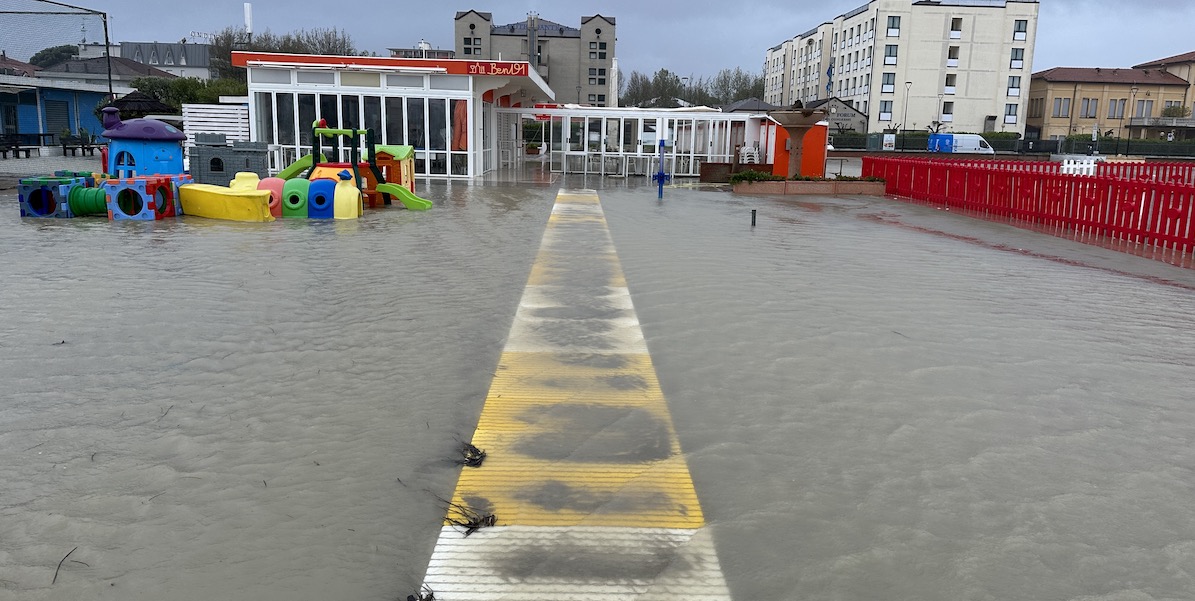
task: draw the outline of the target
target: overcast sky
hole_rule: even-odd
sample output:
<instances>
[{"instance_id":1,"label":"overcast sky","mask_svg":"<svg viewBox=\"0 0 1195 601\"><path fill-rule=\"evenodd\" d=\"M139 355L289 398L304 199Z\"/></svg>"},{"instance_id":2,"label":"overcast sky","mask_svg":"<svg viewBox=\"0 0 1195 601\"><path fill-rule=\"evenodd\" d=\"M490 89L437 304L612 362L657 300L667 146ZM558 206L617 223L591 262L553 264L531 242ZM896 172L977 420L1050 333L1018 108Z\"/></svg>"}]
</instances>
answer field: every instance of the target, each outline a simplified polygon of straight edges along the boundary
<instances>
[{"instance_id":1,"label":"overcast sky","mask_svg":"<svg viewBox=\"0 0 1195 601\"><path fill-rule=\"evenodd\" d=\"M617 18L618 36L617 55L623 72L639 71L649 73L664 67L682 76L710 76L727 67L761 72L766 49L865 3L861 0L825 0L818 2L783 0L739 0L735 2L700 0L606 0L586 3L537 0L458 3L441 1L337 2L326 0L259 0L253 3L253 29L279 32L318 27L337 27L348 32L358 47L385 55L387 47L412 47L422 38L439 48L453 48L453 17L457 10L491 11L498 25L524 20L528 11L537 11L542 18L578 28L581 15L600 14ZM1033 71L1059 66L1124 67L1195 50L1195 0L1041 0ZM244 25L243 1L219 0L94 0L73 0L75 4L109 12L113 41L177 41L193 32L216 32L230 25ZM14 45L9 32L0 27L0 46ZM367 4L380 5L373 14L355 8ZM19 0L0 0L0 10ZM93 42L100 33L92 31L88 36ZM19 55L20 51L7 47L9 54Z\"/></svg>"}]
</instances>

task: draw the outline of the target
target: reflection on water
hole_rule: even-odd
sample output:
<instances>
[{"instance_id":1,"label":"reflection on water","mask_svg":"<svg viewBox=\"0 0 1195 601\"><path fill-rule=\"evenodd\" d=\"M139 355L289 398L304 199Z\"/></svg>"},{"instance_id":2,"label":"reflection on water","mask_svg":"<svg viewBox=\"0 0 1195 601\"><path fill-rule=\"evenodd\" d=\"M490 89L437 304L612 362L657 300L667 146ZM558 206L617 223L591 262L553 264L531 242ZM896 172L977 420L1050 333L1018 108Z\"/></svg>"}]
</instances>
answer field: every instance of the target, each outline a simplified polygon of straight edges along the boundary
<instances>
[{"instance_id":1,"label":"reflection on water","mask_svg":"<svg viewBox=\"0 0 1195 601\"><path fill-rule=\"evenodd\" d=\"M1195 278L1192 273L1108 251L876 199L835 199L809 203L694 193L657 203L638 193L607 192L603 203L642 324L736 599L1190 599L1195 583L1195 514L1192 508L1195 414L1190 392L1195 381ZM758 209L758 227L749 227L752 208Z\"/></svg>"},{"instance_id":2,"label":"reflection on water","mask_svg":"<svg viewBox=\"0 0 1195 601\"><path fill-rule=\"evenodd\" d=\"M421 191L437 205L426 213L389 209L370 212L357 221L284 220L269 224L240 224L194 219L153 223L20 220L7 198L0 216L0 313L0 376L8 399L0 407L0 482L0 599L111 599L389 599L416 591L444 514L433 495L448 496L455 485L454 438L471 434L554 197L554 190L434 184ZM70 559L50 586L57 562L76 545Z\"/></svg>"},{"instance_id":3,"label":"reflection on water","mask_svg":"<svg viewBox=\"0 0 1195 601\"><path fill-rule=\"evenodd\" d=\"M735 599L1187 599L1195 589L1194 410L1195 310L1190 273L1144 260L881 199L747 199L711 190L667 189L663 202L636 181L565 178L568 187L600 186L605 214ZM0 215L0 376L7 398L0 406L0 599L393 599L417 590L444 515L433 496L449 497L456 481L456 439L472 432L555 197L555 189L508 182L483 187L435 183L420 192L437 203L430 212L371 210L358 222L234 224L195 219L153 223L20 220L9 196ZM57 562L77 545L52 584Z\"/></svg>"}]
</instances>

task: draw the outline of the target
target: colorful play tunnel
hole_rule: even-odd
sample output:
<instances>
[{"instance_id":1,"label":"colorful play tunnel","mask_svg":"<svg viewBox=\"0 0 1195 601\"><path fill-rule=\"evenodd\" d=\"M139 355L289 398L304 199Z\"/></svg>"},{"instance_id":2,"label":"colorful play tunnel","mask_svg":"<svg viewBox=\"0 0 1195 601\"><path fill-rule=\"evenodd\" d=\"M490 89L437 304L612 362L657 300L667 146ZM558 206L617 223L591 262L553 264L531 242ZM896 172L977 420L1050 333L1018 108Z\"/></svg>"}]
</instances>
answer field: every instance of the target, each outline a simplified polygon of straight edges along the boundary
<instances>
[{"instance_id":1,"label":"colorful play tunnel","mask_svg":"<svg viewBox=\"0 0 1195 601\"><path fill-rule=\"evenodd\" d=\"M72 206L70 200L72 191L76 189L85 189L86 182L83 178L71 177L22 178L18 185L18 198L22 217L59 218L67 218L84 215L106 213L106 208L103 190L91 188L93 192L85 195L77 193L73 195L78 203L78 211ZM95 203L98 192L100 208L96 210Z\"/></svg>"},{"instance_id":2,"label":"colorful play tunnel","mask_svg":"<svg viewBox=\"0 0 1195 601\"><path fill-rule=\"evenodd\" d=\"M286 181L283 188L281 210L282 218L307 218L307 202L311 181L304 179L292 179Z\"/></svg>"},{"instance_id":3,"label":"colorful play tunnel","mask_svg":"<svg viewBox=\"0 0 1195 601\"><path fill-rule=\"evenodd\" d=\"M317 219L334 219L334 204L336 183L328 179L319 179L310 182L307 200L308 218Z\"/></svg>"}]
</instances>

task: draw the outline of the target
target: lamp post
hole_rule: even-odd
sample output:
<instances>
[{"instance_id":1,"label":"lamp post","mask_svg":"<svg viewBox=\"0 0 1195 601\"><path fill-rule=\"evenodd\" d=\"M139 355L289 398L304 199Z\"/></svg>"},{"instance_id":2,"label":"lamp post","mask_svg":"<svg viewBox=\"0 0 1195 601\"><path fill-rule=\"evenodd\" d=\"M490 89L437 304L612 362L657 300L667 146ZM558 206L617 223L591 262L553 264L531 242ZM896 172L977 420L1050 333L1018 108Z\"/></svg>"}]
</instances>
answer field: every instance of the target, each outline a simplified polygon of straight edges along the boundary
<instances>
[{"instance_id":1,"label":"lamp post","mask_svg":"<svg viewBox=\"0 0 1195 601\"><path fill-rule=\"evenodd\" d=\"M907 116L909 100L909 95L912 83L911 81L906 81L904 84L906 89L906 93L905 97L901 128L906 131L908 130L907 121ZM901 136L901 151L905 150L905 146L906 136Z\"/></svg>"},{"instance_id":2,"label":"lamp post","mask_svg":"<svg viewBox=\"0 0 1195 601\"><path fill-rule=\"evenodd\" d=\"M937 121L939 131L942 127L942 113L943 107L944 93L938 93L938 105L937 109L938 113Z\"/></svg>"},{"instance_id":3,"label":"lamp post","mask_svg":"<svg viewBox=\"0 0 1195 601\"><path fill-rule=\"evenodd\" d=\"M1135 98L1139 89L1137 85L1133 85L1130 89L1131 96L1129 108L1133 111L1132 115L1136 115ZM1130 117L1128 134L1126 140L1126 148L1125 155L1131 155L1130 150L1132 135L1131 137L1132 129L1132 117Z\"/></svg>"}]
</instances>

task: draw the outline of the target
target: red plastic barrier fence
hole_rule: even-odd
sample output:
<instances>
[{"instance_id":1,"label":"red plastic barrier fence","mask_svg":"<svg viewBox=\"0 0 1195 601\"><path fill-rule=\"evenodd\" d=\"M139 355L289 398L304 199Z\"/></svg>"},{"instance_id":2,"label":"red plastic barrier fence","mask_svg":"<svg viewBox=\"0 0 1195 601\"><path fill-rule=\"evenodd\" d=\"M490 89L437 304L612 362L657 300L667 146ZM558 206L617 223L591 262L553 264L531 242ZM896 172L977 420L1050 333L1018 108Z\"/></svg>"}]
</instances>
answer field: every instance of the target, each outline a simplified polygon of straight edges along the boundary
<instances>
[{"instance_id":1,"label":"red plastic barrier fence","mask_svg":"<svg viewBox=\"0 0 1195 601\"><path fill-rule=\"evenodd\" d=\"M1059 163L1043 162L951 160L863 157L863 175L886 179L886 193L968 211L982 217L1013 221L1018 224L1091 241L1111 241L1129 246L1158 248L1195 256L1195 165L1172 163L1101 163L1096 176L1076 176L1059 173Z\"/></svg>"},{"instance_id":2,"label":"red plastic barrier fence","mask_svg":"<svg viewBox=\"0 0 1195 601\"><path fill-rule=\"evenodd\" d=\"M1195 164L1187 163L1116 163L1102 162L1097 164L1096 175L1128 180L1139 180L1177 184L1195 185Z\"/></svg>"}]
</instances>

